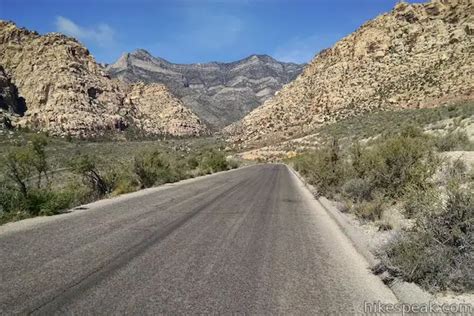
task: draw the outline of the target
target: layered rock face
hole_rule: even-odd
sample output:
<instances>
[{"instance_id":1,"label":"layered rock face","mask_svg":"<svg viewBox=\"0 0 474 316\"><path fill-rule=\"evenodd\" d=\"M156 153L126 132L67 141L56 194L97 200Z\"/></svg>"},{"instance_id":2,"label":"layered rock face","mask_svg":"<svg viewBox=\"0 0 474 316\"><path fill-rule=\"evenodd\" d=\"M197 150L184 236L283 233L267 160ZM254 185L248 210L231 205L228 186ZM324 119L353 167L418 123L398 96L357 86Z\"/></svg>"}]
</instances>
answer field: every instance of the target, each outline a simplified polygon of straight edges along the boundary
<instances>
[{"instance_id":1,"label":"layered rock face","mask_svg":"<svg viewBox=\"0 0 474 316\"><path fill-rule=\"evenodd\" d=\"M272 96L281 87L295 78L303 70L303 65L280 62L266 55L253 55L245 59L231 63L173 64L163 59L154 57L144 50L138 50L132 53L126 53L115 63L107 67L107 72L114 78L118 78L127 83L133 82L158 83L164 84L204 121L216 130L238 120Z\"/></svg>"},{"instance_id":2,"label":"layered rock face","mask_svg":"<svg viewBox=\"0 0 474 316\"><path fill-rule=\"evenodd\" d=\"M143 98L127 85L110 79L101 66L97 64L87 49L75 40L60 34L49 34L42 36L34 32L18 28L13 23L0 21L0 62L26 102L27 111L17 124L61 136L68 135L82 137L95 137L111 131L122 130L134 126L140 128L147 126L143 131L149 134L196 135L203 133L207 129L191 111L186 111L180 101L173 98L165 88L140 89L144 94ZM179 118L171 118L172 113L181 112ZM155 108L161 115L150 113L150 108ZM150 93L155 93L154 98L150 97ZM147 109L141 110L141 105ZM178 124L179 119L183 120Z\"/></svg>"},{"instance_id":3,"label":"layered rock face","mask_svg":"<svg viewBox=\"0 0 474 316\"><path fill-rule=\"evenodd\" d=\"M252 112L239 122L230 126L226 130L234 142L255 143L271 143L307 134L321 124L366 111L389 107L423 107L439 105L451 101L474 98L474 5L472 1L464 0L439 0L424 4L400 3L389 13L380 16L365 24L355 32L338 42L333 47L318 54L299 77L279 91L274 97Z\"/></svg>"}]
</instances>

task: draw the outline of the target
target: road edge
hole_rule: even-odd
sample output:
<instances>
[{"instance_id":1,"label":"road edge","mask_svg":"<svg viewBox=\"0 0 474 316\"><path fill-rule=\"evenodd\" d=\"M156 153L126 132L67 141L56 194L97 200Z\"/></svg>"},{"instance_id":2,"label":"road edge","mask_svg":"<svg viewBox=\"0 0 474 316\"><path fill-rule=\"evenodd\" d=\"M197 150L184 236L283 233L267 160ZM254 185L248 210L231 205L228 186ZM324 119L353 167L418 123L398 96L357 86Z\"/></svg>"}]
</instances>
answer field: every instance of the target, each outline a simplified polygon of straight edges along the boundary
<instances>
[{"instance_id":1,"label":"road edge","mask_svg":"<svg viewBox=\"0 0 474 316\"><path fill-rule=\"evenodd\" d=\"M371 269L375 268L380 264L380 260L370 251L369 247L368 236L361 230L357 227L352 225L347 217L331 204L327 198L323 197L317 198L315 194L315 188L310 184L295 170L291 166L286 164L286 166L305 186L314 198L314 201L320 205L337 225L345 236L347 237L358 253L363 256L368 263ZM431 294L424 290L416 284L407 282L399 278L390 276L385 273L377 274L383 282L393 293L400 302L406 304L428 304L436 299Z\"/></svg>"},{"instance_id":2,"label":"road edge","mask_svg":"<svg viewBox=\"0 0 474 316\"><path fill-rule=\"evenodd\" d=\"M94 208L103 206L107 204L125 201L138 197L148 195L180 185L190 183L221 174L225 173L229 173L255 166L253 163L249 165L246 165L236 168L199 176L182 180L175 182L158 185L150 188L142 189L132 192L122 194L115 196L107 197L88 203L74 206L58 214L47 216L48 215L31 217L17 221L10 222L0 225L0 235L28 229L47 223L59 220L93 210Z\"/></svg>"}]
</instances>

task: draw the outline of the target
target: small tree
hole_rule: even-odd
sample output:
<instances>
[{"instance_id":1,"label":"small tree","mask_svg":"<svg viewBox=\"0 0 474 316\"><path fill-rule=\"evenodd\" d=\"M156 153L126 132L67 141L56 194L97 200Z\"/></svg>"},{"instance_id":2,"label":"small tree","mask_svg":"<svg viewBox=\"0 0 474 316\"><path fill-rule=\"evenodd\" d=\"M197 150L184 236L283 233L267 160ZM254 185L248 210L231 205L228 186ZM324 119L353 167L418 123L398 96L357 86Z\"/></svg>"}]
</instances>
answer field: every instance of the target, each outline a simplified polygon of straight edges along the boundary
<instances>
[{"instance_id":1,"label":"small tree","mask_svg":"<svg viewBox=\"0 0 474 316\"><path fill-rule=\"evenodd\" d=\"M111 186L107 182L97 167L94 159L88 155L83 155L71 161L71 168L73 172L82 176L84 183L90 187L93 192L100 196L105 195L111 191Z\"/></svg>"},{"instance_id":2,"label":"small tree","mask_svg":"<svg viewBox=\"0 0 474 316\"><path fill-rule=\"evenodd\" d=\"M31 148L27 147L19 147L12 150L7 154L6 161L6 175L15 185L25 199L28 195L29 188L28 181L32 174L34 169L34 167L32 163L34 158Z\"/></svg>"},{"instance_id":3,"label":"small tree","mask_svg":"<svg viewBox=\"0 0 474 316\"><path fill-rule=\"evenodd\" d=\"M43 135L35 135L31 141L31 145L33 156L33 161L32 161L37 173L37 187L40 188L42 183L42 176L44 175L47 184L49 183L48 174L49 167L48 166L46 151L46 147L48 144L47 138Z\"/></svg>"},{"instance_id":4,"label":"small tree","mask_svg":"<svg viewBox=\"0 0 474 316\"><path fill-rule=\"evenodd\" d=\"M155 151L146 151L139 154L134 157L133 167L133 171L137 176L140 183L141 188L147 188L153 186L157 181L158 176L157 169L162 163L159 157L159 152Z\"/></svg>"}]
</instances>

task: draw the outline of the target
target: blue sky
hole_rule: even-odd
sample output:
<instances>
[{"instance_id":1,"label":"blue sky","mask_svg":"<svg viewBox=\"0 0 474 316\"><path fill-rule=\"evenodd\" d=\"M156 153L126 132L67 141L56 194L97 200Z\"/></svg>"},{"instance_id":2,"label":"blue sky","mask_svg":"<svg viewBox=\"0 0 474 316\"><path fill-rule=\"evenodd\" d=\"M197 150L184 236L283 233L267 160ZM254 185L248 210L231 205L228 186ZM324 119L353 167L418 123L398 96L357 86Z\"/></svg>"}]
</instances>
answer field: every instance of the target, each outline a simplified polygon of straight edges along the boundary
<instances>
[{"instance_id":1,"label":"blue sky","mask_svg":"<svg viewBox=\"0 0 474 316\"><path fill-rule=\"evenodd\" d=\"M17 0L0 0L0 19L15 21L17 25L44 33L58 31L75 37L85 44L98 61L109 63L114 61L123 53L143 48L155 55L176 63L189 63L215 61L227 62L237 60L252 54L267 54L284 61L307 62L321 49L329 47L339 39L357 29L362 23L392 9L398 0L201 0Z\"/></svg>"}]
</instances>

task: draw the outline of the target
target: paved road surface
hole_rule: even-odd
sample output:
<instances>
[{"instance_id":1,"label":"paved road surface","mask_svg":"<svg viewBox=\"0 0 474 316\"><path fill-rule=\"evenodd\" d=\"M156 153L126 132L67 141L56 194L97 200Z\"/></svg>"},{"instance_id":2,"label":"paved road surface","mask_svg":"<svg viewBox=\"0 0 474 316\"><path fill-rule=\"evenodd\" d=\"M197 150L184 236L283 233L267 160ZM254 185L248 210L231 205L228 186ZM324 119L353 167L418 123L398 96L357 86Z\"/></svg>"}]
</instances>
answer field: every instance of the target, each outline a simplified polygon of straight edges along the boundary
<instances>
[{"instance_id":1,"label":"paved road surface","mask_svg":"<svg viewBox=\"0 0 474 316\"><path fill-rule=\"evenodd\" d=\"M297 178L283 165L259 165L140 192L127 196L95 203L66 215L22 221L0 227L0 314L21 313L46 314L150 314L243 313L258 314L267 313L317 314L333 312L346 313L360 309L364 301L395 302L395 298L376 276L371 275L365 262Z\"/></svg>"}]
</instances>

